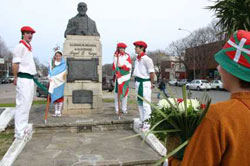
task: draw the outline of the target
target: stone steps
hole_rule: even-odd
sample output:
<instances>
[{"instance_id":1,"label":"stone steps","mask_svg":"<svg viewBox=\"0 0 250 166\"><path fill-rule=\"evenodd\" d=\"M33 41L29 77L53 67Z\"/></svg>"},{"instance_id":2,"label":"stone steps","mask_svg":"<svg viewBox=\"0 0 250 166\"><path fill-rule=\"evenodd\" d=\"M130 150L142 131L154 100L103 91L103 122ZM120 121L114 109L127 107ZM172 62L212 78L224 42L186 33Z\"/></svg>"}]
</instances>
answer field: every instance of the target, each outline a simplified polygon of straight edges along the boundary
<instances>
[{"instance_id":1,"label":"stone steps","mask_svg":"<svg viewBox=\"0 0 250 166\"><path fill-rule=\"evenodd\" d=\"M94 121L84 122L66 123L51 124L43 125L34 125L35 131L37 133L49 133L53 132L60 133L77 133L96 132L101 132L117 130L131 130L133 127L133 120L115 120L113 121L106 121L96 122Z\"/></svg>"},{"instance_id":2,"label":"stone steps","mask_svg":"<svg viewBox=\"0 0 250 166\"><path fill-rule=\"evenodd\" d=\"M123 140L122 139L135 134L132 130L124 130L117 129L117 130L101 132L100 131L87 133L58 133L54 132L43 134L34 134L32 140L28 142L22 153L19 156L13 166L84 166L150 166L155 164L161 157L150 147L146 143L142 144L142 139L139 137Z\"/></svg>"},{"instance_id":3,"label":"stone steps","mask_svg":"<svg viewBox=\"0 0 250 166\"><path fill-rule=\"evenodd\" d=\"M122 116L121 120L115 115L112 108L108 107L103 107L105 108L103 112L98 114L80 115L64 116L60 118L54 118L50 116L46 125L43 122L43 116L44 106L40 107L35 107L31 112L30 119L30 123L33 123L34 130L35 132L32 139L28 142L22 152L14 163L14 166L105 166L150 166L155 164L162 157L146 143L142 144L142 139L139 137L123 140L122 139L136 134L133 129L133 124L137 111L132 110L126 115ZM8 129L13 129L13 124L10 124Z\"/></svg>"}]
</instances>

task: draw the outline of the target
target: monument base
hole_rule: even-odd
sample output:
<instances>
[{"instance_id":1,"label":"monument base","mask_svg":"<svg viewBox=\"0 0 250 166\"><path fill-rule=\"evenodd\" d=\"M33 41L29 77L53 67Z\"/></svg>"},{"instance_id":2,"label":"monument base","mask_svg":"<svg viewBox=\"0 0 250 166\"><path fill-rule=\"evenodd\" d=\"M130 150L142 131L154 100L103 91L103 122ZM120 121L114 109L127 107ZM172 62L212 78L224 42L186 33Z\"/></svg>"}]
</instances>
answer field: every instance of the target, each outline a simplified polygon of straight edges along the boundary
<instances>
[{"instance_id":1,"label":"monument base","mask_svg":"<svg viewBox=\"0 0 250 166\"><path fill-rule=\"evenodd\" d=\"M66 39L64 43L64 56L67 63L68 68L67 81L65 87L64 96L65 98L64 103L64 107L63 114L88 114L92 112L98 112L102 111L102 50L101 45L100 38L95 36L73 36L69 35Z\"/></svg>"}]
</instances>

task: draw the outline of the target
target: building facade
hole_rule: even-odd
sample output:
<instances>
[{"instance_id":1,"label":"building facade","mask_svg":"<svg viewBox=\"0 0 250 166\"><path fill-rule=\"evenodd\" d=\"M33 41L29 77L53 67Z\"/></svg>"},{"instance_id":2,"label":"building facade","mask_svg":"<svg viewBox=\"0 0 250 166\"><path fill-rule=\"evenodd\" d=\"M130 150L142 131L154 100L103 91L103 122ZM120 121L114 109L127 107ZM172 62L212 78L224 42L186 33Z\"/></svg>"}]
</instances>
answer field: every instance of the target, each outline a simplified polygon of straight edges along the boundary
<instances>
[{"instance_id":1,"label":"building facade","mask_svg":"<svg viewBox=\"0 0 250 166\"><path fill-rule=\"evenodd\" d=\"M187 78L185 67L179 60L178 62L178 58L174 57L171 57L169 60L165 61L164 60L161 64L161 73L162 77L166 79L167 80L178 80Z\"/></svg>"},{"instance_id":2,"label":"building facade","mask_svg":"<svg viewBox=\"0 0 250 166\"><path fill-rule=\"evenodd\" d=\"M188 78L191 79L208 79L208 80L212 79L216 79L219 77L217 69L218 64L217 63L214 59L214 55L224 46L225 40L221 41L206 44L191 48L186 49L185 55L184 57L186 65L187 63L188 69Z\"/></svg>"}]
</instances>

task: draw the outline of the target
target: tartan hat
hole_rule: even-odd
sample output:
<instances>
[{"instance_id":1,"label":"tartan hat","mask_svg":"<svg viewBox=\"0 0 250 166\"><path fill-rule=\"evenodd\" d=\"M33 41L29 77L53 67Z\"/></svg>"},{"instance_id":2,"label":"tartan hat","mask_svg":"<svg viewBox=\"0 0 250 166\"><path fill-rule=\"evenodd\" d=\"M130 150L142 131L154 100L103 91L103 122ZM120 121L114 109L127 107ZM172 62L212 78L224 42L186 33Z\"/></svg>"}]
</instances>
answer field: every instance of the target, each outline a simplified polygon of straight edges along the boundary
<instances>
[{"instance_id":1,"label":"tartan hat","mask_svg":"<svg viewBox=\"0 0 250 166\"><path fill-rule=\"evenodd\" d=\"M215 54L215 59L221 66L221 67L234 76L240 79L245 81L250 82L250 31L239 30L235 32L224 46L222 50Z\"/></svg>"}]
</instances>

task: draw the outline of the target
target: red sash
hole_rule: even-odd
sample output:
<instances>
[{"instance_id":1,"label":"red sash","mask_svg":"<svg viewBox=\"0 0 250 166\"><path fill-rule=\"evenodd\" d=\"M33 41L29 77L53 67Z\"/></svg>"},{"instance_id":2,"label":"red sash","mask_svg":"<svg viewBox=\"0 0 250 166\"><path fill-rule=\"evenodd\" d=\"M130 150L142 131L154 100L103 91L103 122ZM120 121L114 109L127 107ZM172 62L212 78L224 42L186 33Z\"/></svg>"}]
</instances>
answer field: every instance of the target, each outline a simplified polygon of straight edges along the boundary
<instances>
[{"instance_id":1,"label":"red sash","mask_svg":"<svg viewBox=\"0 0 250 166\"><path fill-rule=\"evenodd\" d=\"M31 45L26 42L23 40L22 40L18 43L22 43L25 47L26 46L31 53L32 49Z\"/></svg>"},{"instance_id":2,"label":"red sash","mask_svg":"<svg viewBox=\"0 0 250 166\"><path fill-rule=\"evenodd\" d=\"M141 59L145 54L143 51L141 54L137 56L138 61L142 60Z\"/></svg>"}]
</instances>

